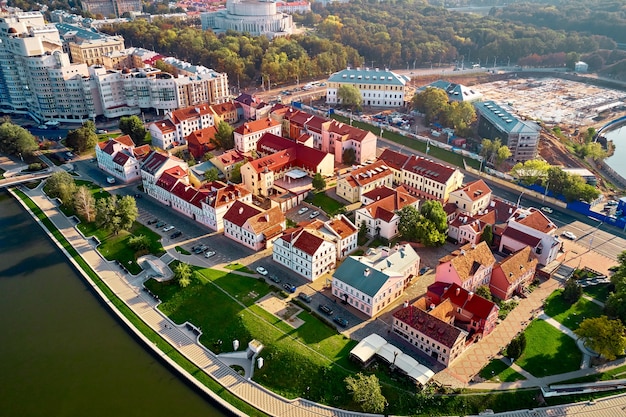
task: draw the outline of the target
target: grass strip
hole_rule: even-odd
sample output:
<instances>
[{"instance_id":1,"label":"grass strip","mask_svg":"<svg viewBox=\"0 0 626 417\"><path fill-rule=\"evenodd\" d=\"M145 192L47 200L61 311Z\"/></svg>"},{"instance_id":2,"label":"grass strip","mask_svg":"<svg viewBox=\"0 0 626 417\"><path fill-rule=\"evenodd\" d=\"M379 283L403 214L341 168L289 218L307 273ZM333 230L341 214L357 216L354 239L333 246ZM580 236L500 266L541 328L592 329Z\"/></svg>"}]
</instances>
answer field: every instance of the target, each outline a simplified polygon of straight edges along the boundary
<instances>
[{"instance_id":1,"label":"grass strip","mask_svg":"<svg viewBox=\"0 0 626 417\"><path fill-rule=\"evenodd\" d=\"M248 415L261 417L268 416L229 392L222 386L194 364L182 355L168 342L138 317L122 300L117 297L83 258L78 253L40 208L25 194L21 190L13 189L16 194L42 223L73 259L111 302L147 339L158 347L161 351L205 386L227 402Z\"/></svg>"}]
</instances>

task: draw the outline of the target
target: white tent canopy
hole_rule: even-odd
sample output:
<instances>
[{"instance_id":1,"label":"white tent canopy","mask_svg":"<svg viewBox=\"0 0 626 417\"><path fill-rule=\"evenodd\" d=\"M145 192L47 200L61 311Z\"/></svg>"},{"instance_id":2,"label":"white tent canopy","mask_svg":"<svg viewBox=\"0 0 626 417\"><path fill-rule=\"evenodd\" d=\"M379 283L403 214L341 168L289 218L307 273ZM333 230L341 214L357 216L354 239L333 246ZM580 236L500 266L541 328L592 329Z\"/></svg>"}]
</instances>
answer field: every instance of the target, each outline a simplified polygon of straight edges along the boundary
<instances>
[{"instance_id":1,"label":"white tent canopy","mask_svg":"<svg viewBox=\"0 0 626 417\"><path fill-rule=\"evenodd\" d=\"M379 356L389 363L394 365L411 378L424 385L434 376L434 372L410 356L404 353L397 347L389 343L382 337L376 334L371 334L359 342L356 347L351 350L350 354L359 359L362 363L366 363L375 355Z\"/></svg>"}]
</instances>

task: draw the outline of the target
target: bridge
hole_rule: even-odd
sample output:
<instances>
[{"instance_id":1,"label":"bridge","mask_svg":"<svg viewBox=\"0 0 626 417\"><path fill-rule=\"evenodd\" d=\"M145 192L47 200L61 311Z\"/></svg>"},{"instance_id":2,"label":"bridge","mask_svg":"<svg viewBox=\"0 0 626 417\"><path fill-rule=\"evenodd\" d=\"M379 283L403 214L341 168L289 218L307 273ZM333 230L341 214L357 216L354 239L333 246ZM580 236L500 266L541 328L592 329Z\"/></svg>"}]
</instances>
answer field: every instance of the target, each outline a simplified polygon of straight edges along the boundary
<instances>
[{"instance_id":1,"label":"bridge","mask_svg":"<svg viewBox=\"0 0 626 417\"><path fill-rule=\"evenodd\" d=\"M48 169L43 172L34 173L32 174L18 175L0 180L0 189L3 188L10 187L31 181L44 179L53 174L56 170Z\"/></svg>"}]
</instances>

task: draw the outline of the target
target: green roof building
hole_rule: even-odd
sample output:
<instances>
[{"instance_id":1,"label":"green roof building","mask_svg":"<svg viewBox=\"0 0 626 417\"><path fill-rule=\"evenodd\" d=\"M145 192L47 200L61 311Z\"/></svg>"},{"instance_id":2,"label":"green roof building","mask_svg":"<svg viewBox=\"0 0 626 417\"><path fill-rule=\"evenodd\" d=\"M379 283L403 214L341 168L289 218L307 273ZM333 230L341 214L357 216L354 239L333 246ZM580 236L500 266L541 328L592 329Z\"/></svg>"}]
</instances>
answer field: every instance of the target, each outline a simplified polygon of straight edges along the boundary
<instances>
[{"instance_id":1,"label":"green roof building","mask_svg":"<svg viewBox=\"0 0 626 417\"><path fill-rule=\"evenodd\" d=\"M327 104L340 104L341 101L336 93L342 85L353 85L360 91L364 106L381 107L389 107L394 108L403 106L406 92L406 86L410 78L395 73L387 69L353 68L349 68L330 75L328 81L326 99Z\"/></svg>"}]
</instances>

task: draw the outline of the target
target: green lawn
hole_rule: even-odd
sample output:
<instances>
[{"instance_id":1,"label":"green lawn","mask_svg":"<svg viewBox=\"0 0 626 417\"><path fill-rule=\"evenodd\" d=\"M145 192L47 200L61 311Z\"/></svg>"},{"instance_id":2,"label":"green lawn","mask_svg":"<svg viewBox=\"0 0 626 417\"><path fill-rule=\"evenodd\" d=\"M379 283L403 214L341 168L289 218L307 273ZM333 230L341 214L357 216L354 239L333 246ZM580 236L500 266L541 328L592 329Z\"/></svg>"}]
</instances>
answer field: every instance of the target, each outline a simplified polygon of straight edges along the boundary
<instances>
[{"instance_id":1,"label":"green lawn","mask_svg":"<svg viewBox=\"0 0 626 417\"><path fill-rule=\"evenodd\" d=\"M481 370L479 374L482 378L495 382L512 382L520 380L525 380L525 377L514 370L508 365L499 359L494 359Z\"/></svg>"},{"instance_id":2,"label":"green lawn","mask_svg":"<svg viewBox=\"0 0 626 417\"><path fill-rule=\"evenodd\" d=\"M550 375L559 374L579 369L582 355L573 339L558 330L549 324L542 320L534 320L525 331L526 341L526 347L521 357L517 360L517 364L528 372L537 377L542 377Z\"/></svg>"},{"instance_id":3,"label":"green lawn","mask_svg":"<svg viewBox=\"0 0 626 417\"><path fill-rule=\"evenodd\" d=\"M582 321L586 318L595 317L599 317L602 313L602 307L584 298L580 298L575 304L571 305L564 300L561 295L564 290L560 289L552 293L546 300L544 310L546 314L565 326L573 330L577 329Z\"/></svg>"},{"instance_id":4,"label":"green lawn","mask_svg":"<svg viewBox=\"0 0 626 417\"><path fill-rule=\"evenodd\" d=\"M464 168L463 162L464 158L468 166L478 169L480 168L480 162L471 158L464 157L459 154L433 146L431 146L428 155L459 167ZM383 130L383 138L390 140L394 142L408 147L421 153L425 154L427 144L421 141L389 131ZM380 127L358 121L353 121L352 125L371 132L377 135L381 132ZM345 123L349 123L349 118L334 114L331 118L341 121Z\"/></svg>"},{"instance_id":5,"label":"green lawn","mask_svg":"<svg viewBox=\"0 0 626 417\"><path fill-rule=\"evenodd\" d=\"M183 254L184 255L191 255L191 253L180 246L175 246L175 250L179 253Z\"/></svg>"},{"instance_id":6,"label":"green lawn","mask_svg":"<svg viewBox=\"0 0 626 417\"><path fill-rule=\"evenodd\" d=\"M313 193L313 197L307 197L306 201L312 204L317 207L321 208L324 212L331 216L337 214L345 205L342 203L329 197L323 192L319 192L317 193Z\"/></svg>"},{"instance_id":7,"label":"green lawn","mask_svg":"<svg viewBox=\"0 0 626 417\"><path fill-rule=\"evenodd\" d=\"M225 266L226 269L242 272L244 273L255 274L256 272L250 269L244 265L239 263L232 263Z\"/></svg>"},{"instance_id":8,"label":"green lawn","mask_svg":"<svg viewBox=\"0 0 626 417\"><path fill-rule=\"evenodd\" d=\"M598 284L598 285L583 287L583 293L595 299L604 303L608 298L609 294L611 290L611 284Z\"/></svg>"}]
</instances>

